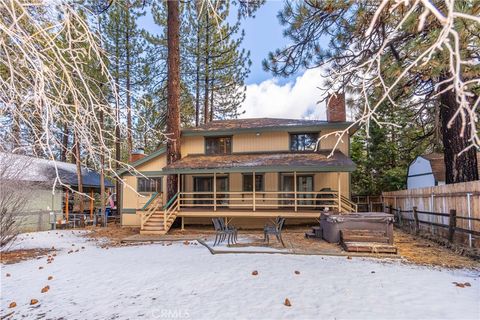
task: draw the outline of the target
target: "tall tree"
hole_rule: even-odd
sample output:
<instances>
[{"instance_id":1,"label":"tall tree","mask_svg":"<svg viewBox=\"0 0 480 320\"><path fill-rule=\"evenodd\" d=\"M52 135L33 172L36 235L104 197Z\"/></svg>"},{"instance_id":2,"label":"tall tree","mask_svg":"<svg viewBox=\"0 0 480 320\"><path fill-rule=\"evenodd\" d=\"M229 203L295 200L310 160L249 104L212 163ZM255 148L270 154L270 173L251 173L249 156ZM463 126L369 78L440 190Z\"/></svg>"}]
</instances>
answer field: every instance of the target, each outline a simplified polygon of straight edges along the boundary
<instances>
[{"instance_id":1,"label":"tall tree","mask_svg":"<svg viewBox=\"0 0 480 320\"><path fill-rule=\"evenodd\" d=\"M180 159L180 113L179 115L180 92L180 21L179 0L172 0L167 2L167 35L168 57L168 84L167 88L168 96L167 127L168 140L167 141L167 163L170 164ZM177 191L177 175L169 175L167 181L167 190L168 198L171 198Z\"/></svg>"},{"instance_id":2,"label":"tall tree","mask_svg":"<svg viewBox=\"0 0 480 320\"><path fill-rule=\"evenodd\" d=\"M278 75L290 75L304 68L324 67L325 75L329 80L325 82L325 98L328 91L342 89L353 95L362 111L358 123L367 125L371 122L377 122L382 126L389 125L379 116L378 111L384 102L391 108L402 106L406 112L418 116L423 114L423 110L429 110L432 115L439 106L441 121L433 121L433 125L440 124L448 183L478 180L476 149L479 145L478 133L473 129L479 118L474 116L474 103L478 103L479 87L474 80L480 78L480 65L467 62L478 59L480 52L478 5L470 1L439 1L426 5L424 1L397 4L389 1L380 1L374 5L369 1L346 2L342 1L307 1L299 3L287 2L279 17L292 44L272 53L264 63L265 68Z\"/></svg>"}]
</instances>

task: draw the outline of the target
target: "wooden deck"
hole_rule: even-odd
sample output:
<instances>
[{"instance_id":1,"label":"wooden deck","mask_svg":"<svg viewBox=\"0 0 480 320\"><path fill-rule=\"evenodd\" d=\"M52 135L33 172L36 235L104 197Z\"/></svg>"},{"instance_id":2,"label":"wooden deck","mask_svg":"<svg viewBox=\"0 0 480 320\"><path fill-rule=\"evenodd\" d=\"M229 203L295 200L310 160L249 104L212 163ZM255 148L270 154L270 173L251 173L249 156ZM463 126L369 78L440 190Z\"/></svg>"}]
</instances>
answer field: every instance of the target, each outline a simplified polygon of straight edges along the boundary
<instances>
[{"instance_id":1,"label":"wooden deck","mask_svg":"<svg viewBox=\"0 0 480 320\"><path fill-rule=\"evenodd\" d=\"M296 218L319 219L321 212L317 210L300 210L296 211L289 209L271 209L267 210L265 209L253 211L248 209L220 208L215 211L210 208L183 208L177 212L177 217L231 217L254 218L267 218L281 216L287 218Z\"/></svg>"}]
</instances>

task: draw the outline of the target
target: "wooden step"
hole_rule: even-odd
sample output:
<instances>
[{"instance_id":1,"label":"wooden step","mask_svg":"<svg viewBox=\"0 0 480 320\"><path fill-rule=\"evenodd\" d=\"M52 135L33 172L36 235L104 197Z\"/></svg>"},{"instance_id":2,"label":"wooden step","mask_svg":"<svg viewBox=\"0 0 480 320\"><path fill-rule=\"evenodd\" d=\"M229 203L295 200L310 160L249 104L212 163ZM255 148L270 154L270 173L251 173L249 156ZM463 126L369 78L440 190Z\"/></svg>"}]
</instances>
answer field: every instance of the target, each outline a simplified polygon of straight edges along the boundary
<instances>
[{"instance_id":1,"label":"wooden step","mask_svg":"<svg viewBox=\"0 0 480 320\"><path fill-rule=\"evenodd\" d=\"M163 217L151 217L146 221L162 221L162 222L164 221ZM169 217L171 218L167 219L167 221L172 221L176 218L173 217Z\"/></svg>"},{"instance_id":2,"label":"wooden step","mask_svg":"<svg viewBox=\"0 0 480 320\"><path fill-rule=\"evenodd\" d=\"M349 252L353 252L374 253L388 253L395 254L397 253L397 249L395 246L383 243L373 242L343 242L342 244L345 250Z\"/></svg>"},{"instance_id":3,"label":"wooden step","mask_svg":"<svg viewBox=\"0 0 480 320\"><path fill-rule=\"evenodd\" d=\"M148 222L144 223L144 228L145 226L158 227L163 227L164 225L163 221L159 223L160 222L154 222L146 221ZM170 227L173 223L171 221L167 221L166 225L168 226L166 227Z\"/></svg>"},{"instance_id":4,"label":"wooden step","mask_svg":"<svg viewBox=\"0 0 480 320\"><path fill-rule=\"evenodd\" d=\"M165 235L167 232L163 230L163 231L147 230L142 230L141 229L140 234L149 235Z\"/></svg>"},{"instance_id":5,"label":"wooden step","mask_svg":"<svg viewBox=\"0 0 480 320\"><path fill-rule=\"evenodd\" d=\"M342 234L340 239L344 242L372 242L385 243L389 243L389 238L384 236L364 236L350 235L346 236Z\"/></svg>"},{"instance_id":6,"label":"wooden step","mask_svg":"<svg viewBox=\"0 0 480 320\"><path fill-rule=\"evenodd\" d=\"M144 225L144 226L142 230L165 230L162 224L162 226L151 225L147 226L149 225Z\"/></svg>"},{"instance_id":7,"label":"wooden step","mask_svg":"<svg viewBox=\"0 0 480 320\"><path fill-rule=\"evenodd\" d=\"M345 237L352 236L369 236L378 237L376 236L382 237L386 236L386 235L385 231L363 230L351 230L345 229L347 230L341 230L341 232Z\"/></svg>"}]
</instances>

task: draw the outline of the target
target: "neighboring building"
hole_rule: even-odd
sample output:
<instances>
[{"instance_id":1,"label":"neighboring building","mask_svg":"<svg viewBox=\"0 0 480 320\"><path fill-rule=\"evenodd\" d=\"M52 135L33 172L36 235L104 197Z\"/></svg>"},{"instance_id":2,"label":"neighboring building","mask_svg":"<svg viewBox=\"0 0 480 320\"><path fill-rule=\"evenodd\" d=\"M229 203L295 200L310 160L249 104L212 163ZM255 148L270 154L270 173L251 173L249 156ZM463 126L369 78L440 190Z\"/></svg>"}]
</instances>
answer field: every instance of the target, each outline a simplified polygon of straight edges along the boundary
<instances>
[{"instance_id":1,"label":"neighboring building","mask_svg":"<svg viewBox=\"0 0 480 320\"><path fill-rule=\"evenodd\" d=\"M446 178L445 172L446 172L444 160L444 155L440 153L431 153L416 157L411 163L408 168L407 179L407 189L411 189L436 186L445 184ZM479 153L477 153L478 164L480 169L480 160Z\"/></svg>"},{"instance_id":2,"label":"neighboring building","mask_svg":"<svg viewBox=\"0 0 480 320\"><path fill-rule=\"evenodd\" d=\"M54 189L55 178L58 176L65 185L69 186L74 190L78 190L77 169L75 164L49 160L34 157L0 152L0 183L5 184L12 183L23 192L27 191L26 202L19 216L21 222L20 231L40 231L50 229L50 217L49 213L53 211L58 214L66 213L67 196L69 200L69 210L70 214L74 209L74 195L70 192L57 181ZM100 187L100 175L96 172L84 167L82 169L83 187L85 193L99 193ZM112 188L115 186L106 178L105 183L106 188ZM84 208L89 209L88 204Z\"/></svg>"},{"instance_id":3,"label":"neighboring building","mask_svg":"<svg viewBox=\"0 0 480 320\"><path fill-rule=\"evenodd\" d=\"M261 118L214 121L199 127L181 130L181 160L167 166L165 148L160 149L148 156L136 154L137 160L131 164L142 174L133 174L125 171L121 172L125 184L122 190L122 224L126 226L141 226L141 233L166 233L177 216L181 218L182 224L211 224L211 217L235 218L238 225L280 215L289 218L287 221L318 218L321 210L356 211L355 205L350 201L350 173L356 168L349 156L350 136L356 130L352 128L330 158L329 156L338 138L334 134L320 141L319 149L315 151L318 136L348 128L352 123L346 122L343 96L339 96L327 107L327 118L331 121ZM178 194L172 199L166 199L166 176L170 174L179 175Z\"/></svg>"}]
</instances>

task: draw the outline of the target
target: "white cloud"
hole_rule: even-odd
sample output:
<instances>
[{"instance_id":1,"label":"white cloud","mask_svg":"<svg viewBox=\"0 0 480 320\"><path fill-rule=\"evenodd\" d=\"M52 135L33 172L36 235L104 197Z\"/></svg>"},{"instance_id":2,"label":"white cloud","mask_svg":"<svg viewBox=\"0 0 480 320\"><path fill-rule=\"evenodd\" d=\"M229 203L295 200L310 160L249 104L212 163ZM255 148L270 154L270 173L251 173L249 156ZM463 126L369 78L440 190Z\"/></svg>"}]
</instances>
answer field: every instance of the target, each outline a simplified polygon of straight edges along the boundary
<instances>
[{"instance_id":1,"label":"white cloud","mask_svg":"<svg viewBox=\"0 0 480 320\"><path fill-rule=\"evenodd\" d=\"M326 120L325 107L325 103L316 104L321 98L321 90L317 88L322 85L323 81L320 69L310 69L293 81L282 85L275 79L266 80L258 84L247 85L246 98L241 109L246 111L242 118L268 117L283 118L304 118L322 120Z\"/></svg>"}]
</instances>

